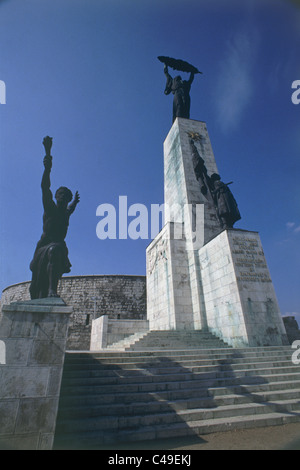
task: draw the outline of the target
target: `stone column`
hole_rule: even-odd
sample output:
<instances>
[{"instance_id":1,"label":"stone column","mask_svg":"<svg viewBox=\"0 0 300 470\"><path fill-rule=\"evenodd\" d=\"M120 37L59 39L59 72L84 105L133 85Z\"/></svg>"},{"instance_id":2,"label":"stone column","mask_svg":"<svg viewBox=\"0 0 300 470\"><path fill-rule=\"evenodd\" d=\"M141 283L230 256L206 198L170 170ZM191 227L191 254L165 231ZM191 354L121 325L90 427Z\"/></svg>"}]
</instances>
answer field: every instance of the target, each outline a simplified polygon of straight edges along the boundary
<instances>
[{"instance_id":1,"label":"stone column","mask_svg":"<svg viewBox=\"0 0 300 470\"><path fill-rule=\"evenodd\" d=\"M202 329L207 327L201 284L198 251L205 243L218 234L221 230L214 206L211 200L201 192L201 187L194 171L192 149L190 141L193 140L199 154L204 161L209 174L218 172L210 141L205 122L181 118L176 118L164 142L164 184L165 226L159 234L147 249L147 317L149 321L150 329Z\"/></svg>"},{"instance_id":2,"label":"stone column","mask_svg":"<svg viewBox=\"0 0 300 470\"><path fill-rule=\"evenodd\" d=\"M64 360L68 328L69 317L73 309L65 304L61 298L47 298L13 303L3 306L0 321L0 341L5 351L5 357L0 366L0 448L18 450L50 450L53 444Z\"/></svg>"}]
</instances>

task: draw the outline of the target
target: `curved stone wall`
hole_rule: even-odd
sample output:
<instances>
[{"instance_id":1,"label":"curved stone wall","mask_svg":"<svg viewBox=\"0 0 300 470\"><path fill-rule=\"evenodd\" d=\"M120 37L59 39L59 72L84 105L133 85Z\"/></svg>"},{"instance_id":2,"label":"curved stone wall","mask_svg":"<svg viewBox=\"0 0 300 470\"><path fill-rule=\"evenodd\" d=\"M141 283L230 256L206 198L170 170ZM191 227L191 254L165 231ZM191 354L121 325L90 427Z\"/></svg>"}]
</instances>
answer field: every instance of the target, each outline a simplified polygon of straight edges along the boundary
<instances>
[{"instance_id":1,"label":"curved stone wall","mask_svg":"<svg viewBox=\"0 0 300 470\"><path fill-rule=\"evenodd\" d=\"M89 347L92 320L106 313L110 318L119 319L146 319L146 276L120 275L87 275L85 276L67 276L62 278L59 284L58 293L67 305L73 306L74 311L70 319L69 336L67 348L76 350L80 349L88 351ZM1 301L1 306L13 302L30 299L29 290L30 281L10 286L3 290Z\"/></svg>"}]
</instances>

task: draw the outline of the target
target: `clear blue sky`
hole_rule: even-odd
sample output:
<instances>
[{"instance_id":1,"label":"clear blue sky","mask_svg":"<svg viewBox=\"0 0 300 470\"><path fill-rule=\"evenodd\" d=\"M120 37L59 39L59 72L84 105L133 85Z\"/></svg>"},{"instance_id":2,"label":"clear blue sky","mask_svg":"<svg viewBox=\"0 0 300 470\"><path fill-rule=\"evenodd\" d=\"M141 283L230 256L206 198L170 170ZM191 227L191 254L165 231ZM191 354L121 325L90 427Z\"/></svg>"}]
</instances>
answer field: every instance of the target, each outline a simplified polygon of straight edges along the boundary
<instances>
[{"instance_id":1,"label":"clear blue sky","mask_svg":"<svg viewBox=\"0 0 300 470\"><path fill-rule=\"evenodd\" d=\"M6 104L0 105L0 182L1 186L0 227L1 262L0 288L32 278L29 265L42 229L41 181L44 151L41 141L46 134L53 137L52 189L62 185L80 193L81 201L71 219L67 241L73 274L145 274L145 249L151 240L99 240L96 235L96 208L103 203L118 204L119 195L127 195L129 204L140 203L148 206L163 202L163 142L171 126L172 96L164 96L165 78L158 54L187 60L204 73L196 77L192 87L191 119L206 121L218 167L223 181L234 181L232 188L243 217L235 227L259 231L282 313L299 314L300 310L300 184L300 106L292 103L292 82L300 79L300 9L296 2L280 0L31 0L0 0L0 79L6 83Z\"/></svg>"}]
</instances>

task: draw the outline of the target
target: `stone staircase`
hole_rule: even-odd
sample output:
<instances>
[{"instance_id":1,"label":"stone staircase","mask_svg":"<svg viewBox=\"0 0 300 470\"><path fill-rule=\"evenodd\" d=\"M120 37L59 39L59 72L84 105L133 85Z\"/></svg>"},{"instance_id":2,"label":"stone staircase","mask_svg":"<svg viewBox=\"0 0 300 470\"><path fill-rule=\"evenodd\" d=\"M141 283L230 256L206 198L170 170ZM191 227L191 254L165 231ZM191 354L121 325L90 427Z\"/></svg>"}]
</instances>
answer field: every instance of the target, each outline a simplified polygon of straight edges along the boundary
<instances>
[{"instance_id":1,"label":"stone staircase","mask_svg":"<svg viewBox=\"0 0 300 470\"><path fill-rule=\"evenodd\" d=\"M145 336L150 332L138 332L125 338L119 341L114 343L107 346L106 350L110 350L125 351L129 349L133 346Z\"/></svg>"},{"instance_id":2,"label":"stone staircase","mask_svg":"<svg viewBox=\"0 0 300 470\"><path fill-rule=\"evenodd\" d=\"M105 350L124 351L133 351L171 349L169 350L184 349L191 349L208 348L212 349L221 347L223 348L228 347L228 345L208 331L201 330L187 331L179 331L173 330L167 331L162 330L158 331L138 332L120 341L110 345Z\"/></svg>"},{"instance_id":3,"label":"stone staircase","mask_svg":"<svg viewBox=\"0 0 300 470\"><path fill-rule=\"evenodd\" d=\"M176 437L195 437L209 433L235 429L283 424L300 420L300 366L293 364L291 359L293 350L290 346L234 349L228 347L204 348L202 344L199 349L169 349L117 352L109 351L96 353L82 352L66 353L54 448L67 449L95 449L116 448L125 443L133 449L137 442L148 441ZM141 347L143 340L135 346Z\"/></svg>"}]
</instances>

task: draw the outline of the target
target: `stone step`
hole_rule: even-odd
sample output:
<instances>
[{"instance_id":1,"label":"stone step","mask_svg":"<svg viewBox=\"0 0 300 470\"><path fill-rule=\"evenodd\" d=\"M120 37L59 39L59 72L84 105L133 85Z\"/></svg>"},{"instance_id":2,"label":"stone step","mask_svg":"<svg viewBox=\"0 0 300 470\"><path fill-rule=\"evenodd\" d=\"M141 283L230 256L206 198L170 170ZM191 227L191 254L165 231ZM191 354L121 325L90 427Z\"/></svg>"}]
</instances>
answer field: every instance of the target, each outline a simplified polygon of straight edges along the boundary
<instances>
[{"instance_id":1,"label":"stone step","mask_svg":"<svg viewBox=\"0 0 300 470\"><path fill-rule=\"evenodd\" d=\"M105 362L99 366L99 364L89 365L91 366L86 368L87 371L96 370L122 372L128 370L133 370L135 369L144 370L146 374L154 373L154 370L160 370L163 374L166 370L179 369L187 373L191 370L196 370L196 369L205 371L205 367L208 370L220 370L231 369L230 364L221 364L203 365L196 359L189 360L181 359L176 360L176 362L165 359L153 360L146 362L145 361L133 362L107 363ZM256 367L255 364L260 364L255 362L255 358L248 362L245 359L244 363L249 365L250 368ZM288 363L291 368L295 366L290 359L286 359L282 362ZM82 367L76 367L68 368L68 371L82 370ZM270 363L271 364L276 362L274 361L265 361L266 364ZM237 363L231 367L235 367Z\"/></svg>"},{"instance_id":2,"label":"stone step","mask_svg":"<svg viewBox=\"0 0 300 470\"><path fill-rule=\"evenodd\" d=\"M123 369L113 365L109 368L103 368L101 363L95 363L92 368L87 368L82 364L75 369L66 367L64 371L64 376L69 379L76 378L80 380L83 378L91 378L104 377L109 378L142 377L149 375L187 374L200 372L207 368L207 370L212 370L217 369L221 371L225 370L248 369L259 367L282 367L291 366L291 358L268 358L264 357L260 358L250 356L246 361L243 357L232 361L219 359L213 360L199 360L196 365L182 367L176 362L172 362L169 366L166 362L162 368L156 363L146 369L133 364L135 367Z\"/></svg>"},{"instance_id":3,"label":"stone step","mask_svg":"<svg viewBox=\"0 0 300 470\"><path fill-rule=\"evenodd\" d=\"M63 409L63 415L64 419L68 418L75 419L86 419L92 417L117 416L130 416L160 413L165 413L171 410L177 411L201 408L209 409L221 406L236 405L251 403L275 402L293 400L299 400L300 388L290 389L291 390L268 391L252 393L234 394L210 396L199 398L190 398L168 402L158 399L154 402L138 402L130 405L121 403L113 404L109 406L101 404L86 404L77 406L75 410L71 403L65 405Z\"/></svg>"},{"instance_id":4,"label":"stone step","mask_svg":"<svg viewBox=\"0 0 300 470\"><path fill-rule=\"evenodd\" d=\"M191 346L201 348L206 348L210 345L215 345L224 348L227 346L222 342L216 338L203 338L196 341L196 340L192 338L188 338L184 341L180 339L174 338L175 339L169 338L162 339L158 338L152 338L151 340L146 336L139 340L134 346L131 351L138 350L153 348L157 346L161 349L163 349L168 346L170 346L170 349L177 349L177 346L190 348ZM189 343L185 345L185 341Z\"/></svg>"},{"instance_id":5,"label":"stone step","mask_svg":"<svg viewBox=\"0 0 300 470\"><path fill-rule=\"evenodd\" d=\"M158 348L158 344L157 346L153 345L154 346L144 346L125 348L125 351L137 351L135 352L142 351L146 350L144 349L156 351ZM212 349L216 349L225 347L212 342L208 343L207 341L206 344L201 347L204 349L210 350ZM175 344L174 342L173 346L173 350L181 350L183 346L182 346L181 342L180 344ZM191 352L193 349L197 349L200 347L195 345L190 345L189 348ZM169 345L161 345L161 350L164 346L166 350L167 348L168 350Z\"/></svg>"},{"instance_id":6,"label":"stone step","mask_svg":"<svg viewBox=\"0 0 300 470\"><path fill-rule=\"evenodd\" d=\"M279 357L284 356L291 359L293 351L290 347L283 347L275 349L271 348L255 348L239 349L235 350L225 349L206 351L202 349L193 350L167 351L132 352L124 353L116 352L104 353L66 353L65 364L70 368L73 364L75 368L83 364L85 368L93 365L100 361L102 365L114 363L116 364L149 362L150 358L152 362L159 361L167 361L173 359L177 362L181 360L181 358L186 359L208 360L217 359L227 359L231 360L236 359L245 359L248 357L264 357L268 356Z\"/></svg>"},{"instance_id":7,"label":"stone step","mask_svg":"<svg viewBox=\"0 0 300 470\"><path fill-rule=\"evenodd\" d=\"M146 331L148 337L161 337L159 338L168 337L178 338L191 337L218 337L211 332L212 331L204 330L152 330L150 331Z\"/></svg>"},{"instance_id":8,"label":"stone step","mask_svg":"<svg viewBox=\"0 0 300 470\"><path fill-rule=\"evenodd\" d=\"M167 438L205 435L206 434L231 430L280 425L299 421L299 413L292 413L273 412L271 413L250 415L246 416L239 416L193 421L188 424L183 422L172 424L156 426L146 426L141 429L132 429L109 433L107 430L81 433L77 433L76 438L72 434L68 435L67 433L57 439L55 443L56 448L96 449L109 444L126 443L133 443L152 440L161 440Z\"/></svg>"},{"instance_id":9,"label":"stone step","mask_svg":"<svg viewBox=\"0 0 300 470\"><path fill-rule=\"evenodd\" d=\"M282 371L278 374L268 370L262 370L259 376L256 371L252 374L247 371L243 371L235 374L208 373L208 374L203 373L200 378L196 377L191 380L154 382L146 383L145 382L139 383L120 385L112 385L97 384L77 386L68 386L64 384L61 389L61 395L78 395L83 394L87 395L92 394L113 394L121 395L125 393L129 395L140 392L157 393L168 390L188 389L203 388L204 383L206 387L227 386L241 384L250 384L281 381L300 380L300 372L290 372L283 375Z\"/></svg>"},{"instance_id":10,"label":"stone step","mask_svg":"<svg viewBox=\"0 0 300 470\"><path fill-rule=\"evenodd\" d=\"M68 448L75 442L90 446L99 446L111 443L153 439L167 437L203 434L230 426L235 429L241 427L265 425L281 422L290 422L300 420L300 366L293 364L291 359L293 351L290 347L235 348L224 348L211 350L197 349L147 351L80 353L66 355L57 424L56 441Z\"/></svg>"},{"instance_id":11,"label":"stone step","mask_svg":"<svg viewBox=\"0 0 300 470\"><path fill-rule=\"evenodd\" d=\"M145 336L146 336L148 332L140 332L129 336L121 340L107 346L105 350L124 350L137 342Z\"/></svg>"},{"instance_id":12,"label":"stone step","mask_svg":"<svg viewBox=\"0 0 300 470\"><path fill-rule=\"evenodd\" d=\"M166 334L162 335L156 334L158 335L151 334L154 332L149 332L142 337L139 341L142 343L150 343L153 341L164 341L168 342L179 341L177 342L186 341L195 341L195 342L208 340L209 341L214 341L222 343L224 347L229 347L222 340L211 334L204 334L190 335L186 334L182 335L174 335Z\"/></svg>"},{"instance_id":13,"label":"stone step","mask_svg":"<svg viewBox=\"0 0 300 470\"><path fill-rule=\"evenodd\" d=\"M148 383L150 382L159 383L167 380L176 382L181 380L188 381L202 378L205 372L204 378L211 377L225 377L234 375L236 377L240 375L264 375L270 372L277 374L291 372L300 372L300 366L294 365L289 361L281 362L270 362L242 364L219 365L195 366L191 372L187 368L183 369L176 368L168 369L168 373L165 373L165 369L139 369L139 374L120 376L119 371L113 375L108 375L103 371L94 371L94 374L87 376L83 371L78 375L72 376L68 375L68 387L84 386L111 385L120 385ZM208 375L205 373L212 373Z\"/></svg>"},{"instance_id":14,"label":"stone step","mask_svg":"<svg viewBox=\"0 0 300 470\"><path fill-rule=\"evenodd\" d=\"M142 355L149 356L166 355L175 356L179 354L198 354L211 355L236 354L236 355L245 353L245 354L253 352L260 354L263 352L292 351L291 345L283 346L269 346L234 348L226 347L210 351L205 348L202 348L200 344L199 347L192 350L182 347L180 351L171 349L167 350L163 349L150 350L146 349L143 351L109 351L105 350L97 351L67 351L67 356L70 356L70 360L77 360L78 358L101 357L101 358L108 357L134 357Z\"/></svg>"},{"instance_id":15,"label":"stone step","mask_svg":"<svg viewBox=\"0 0 300 470\"><path fill-rule=\"evenodd\" d=\"M201 388L187 389L167 390L156 393L142 392L127 394L128 393L110 394L99 394L61 395L60 400L60 409L72 407L76 409L81 406L96 406L101 404L111 406L115 404L124 404L127 406L139 403L151 403L163 400L166 402L191 399L205 398L209 399L232 394L249 394L268 393L284 391L288 392L300 388L300 380L294 380L292 377L292 380L288 380L272 382L266 382L251 384L228 384L224 386L206 386Z\"/></svg>"},{"instance_id":16,"label":"stone step","mask_svg":"<svg viewBox=\"0 0 300 470\"><path fill-rule=\"evenodd\" d=\"M63 433L72 432L106 431L119 431L130 428L142 429L148 426L166 425L183 422L188 423L195 421L211 419L216 419L228 417L252 415L265 414L270 412L295 413L300 417L300 408L299 399L287 400L269 403L268 402L239 404L221 405L214 408L195 408L191 410L173 410L163 413L157 413L128 416L117 416L93 417L82 419L71 419L72 425L70 428L70 420L65 421L60 421L58 431Z\"/></svg>"},{"instance_id":17,"label":"stone step","mask_svg":"<svg viewBox=\"0 0 300 470\"><path fill-rule=\"evenodd\" d=\"M75 375L80 377L80 374L90 375L94 372L103 375L105 374L118 376L123 375L138 374L138 370L145 370L150 369L152 374L160 370L164 373L168 373L168 369L172 372L177 370L178 372L182 371L187 372L194 370L200 370L204 367L209 367L213 368L218 367L221 369L238 367L253 367L260 364L282 365L284 366L293 364L291 354L278 355L269 356L265 355L260 357L253 355L247 357L206 359L198 359L197 356L179 356L175 358L160 357L155 359L149 358L146 362L139 358L135 361L125 362L111 362L96 360L90 362L70 363L65 363L64 373L67 376ZM186 365L190 362L190 366ZM184 362L184 367L181 366Z\"/></svg>"},{"instance_id":18,"label":"stone step","mask_svg":"<svg viewBox=\"0 0 300 470\"><path fill-rule=\"evenodd\" d=\"M210 332L201 330L197 331L178 331L174 330L172 331L149 331L140 335L136 334L130 336L118 342L111 344L107 349L129 351L142 350L151 348L170 349L180 349L184 346L189 349L196 348L200 346L204 348L230 347Z\"/></svg>"}]
</instances>

